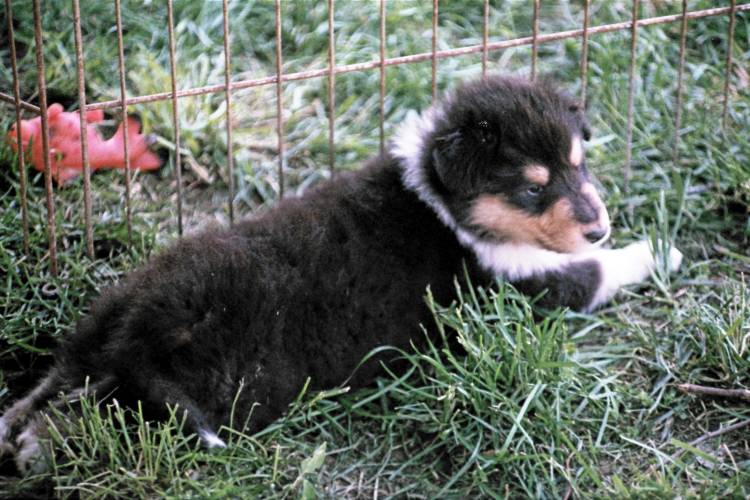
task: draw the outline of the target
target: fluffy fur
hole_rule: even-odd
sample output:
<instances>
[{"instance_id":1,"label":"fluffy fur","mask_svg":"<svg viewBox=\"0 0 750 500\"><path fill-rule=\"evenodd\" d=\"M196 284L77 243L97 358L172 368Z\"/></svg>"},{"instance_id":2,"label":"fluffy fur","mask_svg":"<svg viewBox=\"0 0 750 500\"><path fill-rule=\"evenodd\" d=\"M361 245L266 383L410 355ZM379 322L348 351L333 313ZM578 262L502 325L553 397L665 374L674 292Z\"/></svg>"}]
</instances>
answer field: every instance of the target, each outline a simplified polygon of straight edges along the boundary
<instances>
[{"instance_id":1,"label":"fluffy fur","mask_svg":"<svg viewBox=\"0 0 750 500\"><path fill-rule=\"evenodd\" d=\"M418 325L432 326L423 298L428 285L439 303L454 300L454 280L467 274L476 284L489 284L500 275L534 295L546 289L545 304L590 309L607 300L621 285L646 279L654 263L649 248L641 244L614 251L599 248L610 232L607 213L589 182L580 141L590 135L582 114L575 103L547 85L494 76L468 85L421 115L412 115L399 130L389 150L357 172L345 173L299 198L285 199L275 209L222 230L215 230L181 240L120 283L104 292L60 347L52 371L34 391L11 407L0 421L0 449L15 452L19 466L24 469L37 451L35 414L59 393L76 393L89 377L95 392L112 394L123 404L140 400L150 416L163 416L168 403L186 410L188 426L209 446L225 446L216 431L228 421L232 403L242 383L235 412L241 422L250 414L248 432L256 431L280 416L309 378L311 389L329 388L345 381L355 387L370 382L387 356L382 354L357 367L375 347L386 345L407 349L424 338Z\"/></svg>"}]
</instances>

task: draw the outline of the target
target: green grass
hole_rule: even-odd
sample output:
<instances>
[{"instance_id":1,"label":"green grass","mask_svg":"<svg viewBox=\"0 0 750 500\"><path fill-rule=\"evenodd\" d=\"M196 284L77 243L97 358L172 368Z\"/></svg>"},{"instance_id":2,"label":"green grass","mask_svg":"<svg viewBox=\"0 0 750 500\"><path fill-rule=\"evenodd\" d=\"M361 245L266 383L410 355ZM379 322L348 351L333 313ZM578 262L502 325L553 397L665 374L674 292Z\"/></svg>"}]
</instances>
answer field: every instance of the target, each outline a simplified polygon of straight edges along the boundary
<instances>
[{"instance_id":1,"label":"green grass","mask_svg":"<svg viewBox=\"0 0 750 500\"><path fill-rule=\"evenodd\" d=\"M731 389L750 389L750 292L746 284L750 263L750 104L747 71L750 60L750 15L737 15L728 129L721 129L727 22L726 16L690 21L678 161L672 162L679 23L639 30L631 190L623 190L629 38L627 31L591 37L588 111L595 133L587 151L615 225L614 246L645 238L672 242L686 254L682 270L671 276L659 269L646 286L628 289L594 316L556 310L541 315L509 286L465 289L455 304L431 304L440 334L461 344L465 353L437 341L420 352L403 352L404 370L383 375L368 389L352 392L340 387L316 394L303 392L283 418L254 437L223 428L228 449L208 452L181 431L180 419L146 423L136 412L83 400L78 418L57 410L49 414L53 449L47 473L28 477L0 476L0 496L303 497L324 496L521 497L744 497L750 495L750 427L691 444L713 430L750 419L748 402L686 394L676 388L682 382ZM0 146L0 407L6 407L49 366L54 340L68 334L94 295L175 238L174 181L169 164L157 174L137 175L134 181L134 244L128 249L124 209L124 181L120 171L93 175L96 259L84 255L82 182L56 191L60 276L49 276L46 254L45 206L41 177L33 171L29 194L32 255L23 256L17 168L8 146ZM180 100L187 228L226 221L227 183L223 93ZM242 214L271 205L278 196L274 86L234 92L237 210ZM328 177L326 79L285 83L286 192L297 192ZM336 81L336 168L357 168L378 149L378 72L339 75ZM176 2L180 88L223 83L221 7L217 2ZM163 2L124 3L129 95L169 90ZM231 2L233 73L238 80L274 74L273 3L266 1ZM112 4L105 2L83 2L89 101L119 97ZM324 1L284 3L285 72L327 67L327 13ZM49 100L74 104L76 93L71 19L66 2L44 3ZM337 64L377 60L377 3L338 0L336 18ZM388 2L388 55L393 56L430 51L431 2ZM390 134L409 109L429 105L430 61L387 69L386 134ZM456 47L481 42L482 1L441 3L440 47ZM539 69L578 93L578 39L541 45ZM527 35L532 27L529 3L492 1L490 39L498 40ZM31 11L14 1L23 97L33 102L36 82ZM165 156L173 155L170 103L166 101L133 107ZM542 2L542 32L572 29L581 24L581 2ZM439 61L439 88L443 91L481 72L479 55ZM490 70L527 74L531 49L524 47L490 54ZM629 1L592 2L593 25L629 19ZM641 16L679 13L679 2L643 2ZM0 92L12 90L6 43L0 44ZM689 1L690 9L715 6L718 2ZM0 131L8 128L13 113L2 113Z\"/></svg>"}]
</instances>

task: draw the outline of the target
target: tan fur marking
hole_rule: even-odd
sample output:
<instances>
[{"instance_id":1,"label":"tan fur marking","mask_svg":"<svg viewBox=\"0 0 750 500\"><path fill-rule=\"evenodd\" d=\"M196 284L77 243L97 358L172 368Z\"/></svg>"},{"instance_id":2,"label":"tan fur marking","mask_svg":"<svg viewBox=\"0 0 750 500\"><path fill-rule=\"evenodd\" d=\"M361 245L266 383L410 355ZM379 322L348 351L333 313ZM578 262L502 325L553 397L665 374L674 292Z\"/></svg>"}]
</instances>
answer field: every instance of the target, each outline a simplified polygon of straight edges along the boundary
<instances>
[{"instance_id":1,"label":"tan fur marking","mask_svg":"<svg viewBox=\"0 0 750 500\"><path fill-rule=\"evenodd\" d=\"M551 250L565 253L579 251L589 246L589 242L583 237L583 226L574 219L569 201L563 198L539 216L530 215L519 209L512 206L501 198L496 196L485 195L478 198L471 210L470 222L481 227L500 239L516 243L524 243Z\"/></svg>"},{"instance_id":2,"label":"tan fur marking","mask_svg":"<svg viewBox=\"0 0 750 500\"><path fill-rule=\"evenodd\" d=\"M550 176L549 168L539 165L530 165L523 168L525 169L523 171L524 176L528 181L538 185L544 186L548 184Z\"/></svg>"},{"instance_id":3,"label":"tan fur marking","mask_svg":"<svg viewBox=\"0 0 750 500\"><path fill-rule=\"evenodd\" d=\"M572 166L576 167L580 166L583 160L583 146L580 137L574 136L571 142L571 146L570 150L569 161Z\"/></svg>"}]
</instances>

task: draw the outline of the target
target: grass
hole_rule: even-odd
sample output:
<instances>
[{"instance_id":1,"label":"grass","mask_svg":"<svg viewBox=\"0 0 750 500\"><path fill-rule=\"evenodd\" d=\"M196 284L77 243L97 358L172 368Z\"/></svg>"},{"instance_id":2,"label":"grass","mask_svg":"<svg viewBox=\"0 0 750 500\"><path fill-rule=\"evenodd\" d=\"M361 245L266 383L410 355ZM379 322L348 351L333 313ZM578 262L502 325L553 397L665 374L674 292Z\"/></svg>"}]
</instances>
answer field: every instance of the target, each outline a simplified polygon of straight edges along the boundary
<instances>
[{"instance_id":1,"label":"grass","mask_svg":"<svg viewBox=\"0 0 750 500\"><path fill-rule=\"evenodd\" d=\"M370 388L351 393L343 386L324 393L302 393L283 418L254 437L226 428L220 433L231 445L224 451L205 451L182 432L178 417L160 423L143 421L138 412L82 401L79 418L57 410L49 414L53 449L49 472L20 479L6 462L0 482L0 496L303 497L326 496L515 497L745 497L750 495L750 445L747 428L696 442L711 431L750 419L748 402L682 393L677 384L688 383L731 389L750 389L750 292L748 288L750 229L750 104L747 71L750 54L749 15L737 14L728 129L720 129L725 65L727 18L715 17L690 21L678 162L672 162L679 23L639 30L631 190L623 190L629 38L627 31L591 37L588 111L595 133L587 151L616 227L613 246L644 238L673 243L686 254L682 270L673 276L658 269L648 285L627 290L594 316L558 310L542 314L509 286L465 289L455 304L431 304L440 334L461 350L437 339L426 350L403 352L404 370L384 374ZM34 171L29 189L32 255L23 256L16 165L8 146L0 146L0 317L0 406L5 407L48 368L55 339L68 334L94 295L175 237L174 184L170 167L134 179L134 244L128 248L121 172L93 175L96 258L84 256L81 181L55 192L61 276L51 277L48 271L42 178ZM223 94L181 99L181 121L188 229L226 221L227 184ZM242 214L271 205L278 195L274 87L235 91L236 209ZM328 177L326 79L285 83L286 192L297 192ZM356 168L378 149L378 72L339 75L336 81L336 168ZM221 10L215 2L176 2L180 88L223 82ZM123 12L130 95L157 92L170 88L163 3L125 3ZM259 77L275 72L272 2L231 2L233 69L236 78ZM87 1L83 7L88 98L92 101L119 97L112 4ZM283 43L286 72L326 67L327 17L325 2L284 3ZM76 95L71 16L63 2L43 5L49 101L73 105ZM338 1L335 19L338 64L377 59L377 3ZM388 55L430 51L430 2L388 2ZM387 69L386 135L410 109L429 104L430 62ZM440 47L455 47L481 42L481 1L441 3ZM540 46L540 69L577 93L580 41L568 40ZM492 1L491 40L523 36L531 31L530 7L525 3ZM23 97L35 101L35 77L31 12L14 1ZM170 104L166 101L133 107L166 159L173 154ZM580 2L542 3L541 30L548 33L581 25ZM439 88L443 91L481 72L479 55L439 61ZM490 69L521 74L528 72L529 47L491 53ZM629 1L592 2L592 25L629 19ZM641 16L679 13L678 2L643 1ZM11 90L6 44L0 44L0 91ZM690 9L714 6L715 1L689 1ZM13 113L0 114L0 129L8 128Z\"/></svg>"}]
</instances>

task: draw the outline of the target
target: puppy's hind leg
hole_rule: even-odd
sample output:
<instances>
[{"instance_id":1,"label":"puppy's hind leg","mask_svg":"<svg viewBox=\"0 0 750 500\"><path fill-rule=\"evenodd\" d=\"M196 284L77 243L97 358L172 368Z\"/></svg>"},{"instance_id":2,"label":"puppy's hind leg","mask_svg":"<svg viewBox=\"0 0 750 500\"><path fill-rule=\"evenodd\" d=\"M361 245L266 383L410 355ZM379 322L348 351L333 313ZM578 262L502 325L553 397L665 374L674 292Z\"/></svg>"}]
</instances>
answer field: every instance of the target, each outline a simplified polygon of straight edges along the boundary
<instances>
[{"instance_id":1,"label":"puppy's hind leg","mask_svg":"<svg viewBox=\"0 0 750 500\"><path fill-rule=\"evenodd\" d=\"M15 451L12 441L13 431L24 424L33 414L37 410L43 407L56 393L62 389L62 382L56 370L53 368L47 376L43 378L40 382L33 390L10 407L0 418L0 456L7 452L11 453Z\"/></svg>"},{"instance_id":2,"label":"puppy's hind leg","mask_svg":"<svg viewBox=\"0 0 750 500\"><path fill-rule=\"evenodd\" d=\"M42 456L41 441L48 437L47 422L43 413L45 406L51 406L58 409L62 409L68 404L88 395L95 395L104 393L112 389L115 381L114 377L106 377L95 383L74 389L63 394L59 393L62 389L61 382L54 384L49 389L44 398L40 398L28 407L28 411L23 417L24 424L15 440L15 445L14 449L16 466L19 472L25 473L31 470L35 472L42 472L46 464L41 460ZM31 394L19 402L23 402L37 393L36 389ZM56 394L60 394L56 399L50 399ZM45 383L46 378L37 388L38 389ZM17 419L15 426L21 424Z\"/></svg>"},{"instance_id":3,"label":"puppy's hind leg","mask_svg":"<svg viewBox=\"0 0 750 500\"><path fill-rule=\"evenodd\" d=\"M149 405L158 409L167 405L176 409L177 418L184 417L187 430L196 434L204 445L208 448L226 448L226 444L217 434L209 418L192 397L188 396L179 384L157 376L152 378L146 393L148 398L145 402Z\"/></svg>"},{"instance_id":4,"label":"puppy's hind leg","mask_svg":"<svg viewBox=\"0 0 750 500\"><path fill-rule=\"evenodd\" d=\"M43 472L45 465L42 456L41 440L47 436L47 429L45 419L41 413L36 413L24 427L16 438L17 448L15 455L15 463L18 471L23 474L29 471L37 472Z\"/></svg>"}]
</instances>

